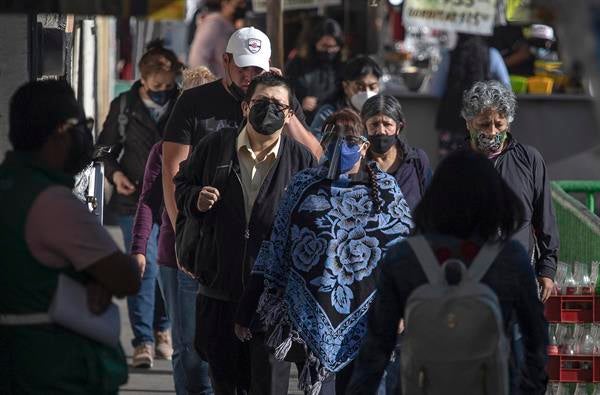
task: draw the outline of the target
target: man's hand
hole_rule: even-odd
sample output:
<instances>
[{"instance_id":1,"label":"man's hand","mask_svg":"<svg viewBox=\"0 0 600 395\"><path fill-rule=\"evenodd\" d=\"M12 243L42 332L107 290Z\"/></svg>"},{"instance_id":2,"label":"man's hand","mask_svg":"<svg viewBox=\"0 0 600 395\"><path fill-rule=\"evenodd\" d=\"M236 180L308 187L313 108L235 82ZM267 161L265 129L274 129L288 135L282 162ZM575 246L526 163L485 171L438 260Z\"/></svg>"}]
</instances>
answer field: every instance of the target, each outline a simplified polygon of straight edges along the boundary
<instances>
[{"instance_id":1,"label":"man's hand","mask_svg":"<svg viewBox=\"0 0 600 395\"><path fill-rule=\"evenodd\" d=\"M551 295L555 287L554 281L551 279L547 277L540 277L542 276L538 277L538 282L540 285L542 289L541 290L541 300L544 304L545 303Z\"/></svg>"},{"instance_id":2,"label":"man's hand","mask_svg":"<svg viewBox=\"0 0 600 395\"><path fill-rule=\"evenodd\" d=\"M113 182L115 186L118 193L125 196L128 196L134 193L136 189L135 185L132 183L122 171L116 171L113 175Z\"/></svg>"},{"instance_id":3,"label":"man's hand","mask_svg":"<svg viewBox=\"0 0 600 395\"><path fill-rule=\"evenodd\" d=\"M211 209L216 202L220 199L220 193L216 188L208 186L203 187L198 196L197 205L197 209L201 212L205 212Z\"/></svg>"},{"instance_id":4,"label":"man's hand","mask_svg":"<svg viewBox=\"0 0 600 395\"><path fill-rule=\"evenodd\" d=\"M308 96L303 99L302 103L302 107L304 111L310 112L314 111L316 109L318 100L317 97L312 96Z\"/></svg>"},{"instance_id":5,"label":"man's hand","mask_svg":"<svg viewBox=\"0 0 600 395\"><path fill-rule=\"evenodd\" d=\"M138 265L140 273L140 278L144 278L143 277L145 271L146 263L146 259L144 255L142 254L134 254L133 256L135 259Z\"/></svg>"},{"instance_id":6,"label":"man's hand","mask_svg":"<svg viewBox=\"0 0 600 395\"><path fill-rule=\"evenodd\" d=\"M252 339L252 334L249 328L240 326L241 325L235 324L234 330L236 335L240 341L244 342Z\"/></svg>"},{"instance_id":7,"label":"man's hand","mask_svg":"<svg viewBox=\"0 0 600 395\"><path fill-rule=\"evenodd\" d=\"M112 294L101 285L95 282L91 282L87 284L87 297L88 307L92 313L98 315L103 313L109 306L112 300Z\"/></svg>"}]
</instances>

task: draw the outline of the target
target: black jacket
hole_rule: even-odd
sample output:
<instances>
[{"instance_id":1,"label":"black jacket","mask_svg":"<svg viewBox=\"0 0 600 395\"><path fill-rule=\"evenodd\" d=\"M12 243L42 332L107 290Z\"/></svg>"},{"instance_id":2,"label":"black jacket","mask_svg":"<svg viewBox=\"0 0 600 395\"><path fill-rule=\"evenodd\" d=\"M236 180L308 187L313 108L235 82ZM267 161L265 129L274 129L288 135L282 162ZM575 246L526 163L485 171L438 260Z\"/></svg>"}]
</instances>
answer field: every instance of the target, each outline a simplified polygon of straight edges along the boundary
<instances>
[{"instance_id":1,"label":"black jacket","mask_svg":"<svg viewBox=\"0 0 600 395\"><path fill-rule=\"evenodd\" d=\"M521 394L526 395L544 394L548 377L545 367L546 347L548 343L548 333L543 304L539 300L534 275L529 264L529 258L520 243L513 241L508 241L481 281L492 289L498 298L506 334L511 339L513 335L513 316L517 319L523 338L524 361L520 365L520 374L511 373L511 395ZM374 301L370 308L367 332L354 366L353 375L347 394L373 394L378 387L382 373L389 362L390 356L396 344L398 323L400 319L405 317L406 302L413 291L426 282L427 278L416 256L407 242L402 242L389 250L380 266L377 293ZM483 243L476 239L465 241L442 235L426 235L434 252L443 249L451 252L451 258L457 258L470 265L473 257L464 256L465 246L477 247L476 252ZM513 354L511 364L516 358Z\"/></svg>"},{"instance_id":2,"label":"black jacket","mask_svg":"<svg viewBox=\"0 0 600 395\"><path fill-rule=\"evenodd\" d=\"M403 161L393 174L412 212L421 199L432 178L432 171L428 156L423 150L409 146L404 140L399 139L398 144L403 156Z\"/></svg>"},{"instance_id":3,"label":"black jacket","mask_svg":"<svg viewBox=\"0 0 600 395\"><path fill-rule=\"evenodd\" d=\"M556 271L559 245L559 238L554 209L551 196L550 181L543 158L535 148L518 143L516 139L509 134L509 139L507 147L495 160L495 167L521 200L524 206L525 222L514 238L522 243L526 248L531 257L537 247L535 271L537 275L554 279Z\"/></svg>"},{"instance_id":4,"label":"black jacket","mask_svg":"<svg viewBox=\"0 0 600 395\"><path fill-rule=\"evenodd\" d=\"M246 222L244 198L240 178L240 170L236 150L237 129L224 129L208 135L198 143L189 159L180 166L180 170L175 178L177 205L181 215L201 221L209 214L215 216L213 245L202 248L199 244L195 256L197 269L202 268L196 273L200 283L200 293L209 297L222 300L237 302L241 296L260 248L262 241L269 238L279 202L289 182L297 172L316 165L316 161L310 152L301 144L282 134L280 146L276 161L271 168L261 188L254 204L249 222ZM232 151L227 155L232 159L232 169L228 176L220 199L212 209L205 213L200 213L196 207L199 192L205 186L211 186L216 167L222 163L223 153L218 151L221 146Z\"/></svg>"},{"instance_id":5,"label":"black jacket","mask_svg":"<svg viewBox=\"0 0 600 395\"><path fill-rule=\"evenodd\" d=\"M114 99L111 103L109 112L97 141L97 145L111 145L115 147L110 155L103 160L106 178L112 183L114 173L120 169L136 186L136 192L129 196L120 195L115 191L109 205L117 213L123 215L135 215L140 192L142 188L145 165L151 149L153 145L162 139L164 127L176 100L172 99L167 110L158 123L154 121L148 110L139 95L139 89L141 84L138 80L129 91L123 93ZM123 143L119 130L119 124L118 120L121 110L121 96L126 96L127 105L125 114L128 120L125 132L125 138Z\"/></svg>"}]
</instances>

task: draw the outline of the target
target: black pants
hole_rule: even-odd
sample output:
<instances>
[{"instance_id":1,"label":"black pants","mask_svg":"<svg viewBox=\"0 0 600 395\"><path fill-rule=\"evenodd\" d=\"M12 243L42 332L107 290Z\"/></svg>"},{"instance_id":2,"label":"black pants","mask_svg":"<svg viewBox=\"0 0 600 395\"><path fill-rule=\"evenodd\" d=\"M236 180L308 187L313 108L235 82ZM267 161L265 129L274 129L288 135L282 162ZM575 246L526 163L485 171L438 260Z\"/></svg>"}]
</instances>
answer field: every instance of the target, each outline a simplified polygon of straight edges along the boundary
<instances>
[{"instance_id":1,"label":"black pants","mask_svg":"<svg viewBox=\"0 0 600 395\"><path fill-rule=\"evenodd\" d=\"M251 341L243 343L234 335L234 321L237 303L226 302L198 295L196 309L196 329L195 346L201 357L208 362L214 391L216 395L286 395L288 391L290 370L290 363L276 360L264 343L264 334L254 333Z\"/></svg>"}]
</instances>

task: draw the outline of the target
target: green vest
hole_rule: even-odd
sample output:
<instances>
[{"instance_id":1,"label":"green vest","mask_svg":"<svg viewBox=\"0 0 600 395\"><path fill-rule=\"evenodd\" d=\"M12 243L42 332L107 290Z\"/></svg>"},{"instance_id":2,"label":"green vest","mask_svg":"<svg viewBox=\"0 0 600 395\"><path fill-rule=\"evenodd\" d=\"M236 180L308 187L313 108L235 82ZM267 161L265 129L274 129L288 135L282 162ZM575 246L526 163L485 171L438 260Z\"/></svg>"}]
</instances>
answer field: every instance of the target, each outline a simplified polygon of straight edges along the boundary
<instances>
[{"instance_id":1,"label":"green vest","mask_svg":"<svg viewBox=\"0 0 600 395\"><path fill-rule=\"evenodd\" d=\"M47 394L103 394L116 393L119 386L127 381L127 364L122 350L108 347L56 325L31 325L27 326L0 326L0 366L8 370L8 382L0 382L0 393ZM25 225L29 211L38 196L50 186L63 185L72 189L73 179L65 174L51 171L35 164L30 156L23 153L9 152L0 167L0 250L2 254L0 261L0 314L26 314L47 312L56 288L59 274L73 269L53 269L41 264L32 255L25 240Z\"/></svg>"}]
</instances>

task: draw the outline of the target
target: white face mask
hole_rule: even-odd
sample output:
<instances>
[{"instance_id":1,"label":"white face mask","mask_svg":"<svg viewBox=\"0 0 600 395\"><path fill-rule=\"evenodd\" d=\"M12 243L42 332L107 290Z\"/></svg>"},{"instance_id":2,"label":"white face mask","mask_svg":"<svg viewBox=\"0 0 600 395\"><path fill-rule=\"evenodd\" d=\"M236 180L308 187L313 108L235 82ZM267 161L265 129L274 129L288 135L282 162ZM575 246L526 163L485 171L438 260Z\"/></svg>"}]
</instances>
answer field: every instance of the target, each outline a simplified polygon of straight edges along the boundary
<instances>
[{"instance_id":1,"label":"white face mask","mask_svg":"<svg viewBox=\"0 0 600 395\"><path fill-rule=\"evenodd\" d=\"M365 91L362 91L355 94L350 98L351 103L354 107L354 108L360 112L365 102L370 98L377 95L379 93L374 91L368 90Z\"/></svg>"}]
</instances>

